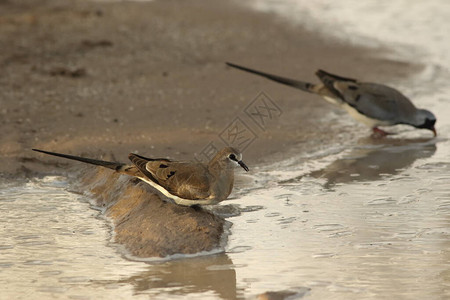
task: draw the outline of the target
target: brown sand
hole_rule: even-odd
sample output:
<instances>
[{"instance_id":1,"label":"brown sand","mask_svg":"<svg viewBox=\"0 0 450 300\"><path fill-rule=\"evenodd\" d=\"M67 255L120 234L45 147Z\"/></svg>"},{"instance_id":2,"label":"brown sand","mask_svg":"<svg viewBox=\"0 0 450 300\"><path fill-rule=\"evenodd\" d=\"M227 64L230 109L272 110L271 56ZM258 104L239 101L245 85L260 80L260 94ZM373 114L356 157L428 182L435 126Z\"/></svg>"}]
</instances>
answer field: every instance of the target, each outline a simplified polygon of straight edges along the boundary
<instances>
[{"instance_id":1,"label":"brown sand","mask_svg":"<svg viewBox=\"0 0 450 300\"><path fill-rule=\"evenodd\" d=\"M0 174L16 178L51 173L65 174L68 167L79 164L34 153L29 149L36 148L97 158L103 157L125 162L128 153L133 151L149 156L167 156L179 159L191 159L212 141L218 148L224 145L218 136L237 116L252 129L255 140L244 152L244 159L249 167L286 156L290 151L307 152L366 134L367 129L360 125L344 126L326 119L328 111L335 109L317 97L226 67L224 62L229 61L286 76L316 82L314 71L319 68L349 76L383 82L389 80L385 76L404 76L414 68L406 64L379 58L378 51L344 45L290 24L270 14L253 12L231 1L209 0L100 3L84 1L68 1L0 0L0 102ZM171 254L167 247L186 253L204 250L218 245L218 233L222 232L223 221L208 214L183 213L187 210L164 204L147 192L140 193L132 180L123 189L131 189L130 194L110 195L109 201L115 203L108 213L116 224L116 240L125 244L132 253L142 256ZM281 111L261 129L243 111L261 91L266 92ZM103 177L84 175L92 185L106 180L110 184L92 192L98 200L117 184L117 177L110 171L100 171ZM189 240L179 238L178 232L187 235L182 224L192 224L190 233L202 227L205 231ZM166 223L151 222L148 214L166 216ZM156 236L138 234L143 223L147 231L158 232ZM176 224L170 223L168 216L177 216L181 220ZM173 239L190 246L170 244ZM125 219L131 222L129 228L122 224ZM158 251L151 248L162 240ZM344 112L336 112L347 118Z\"/></svg>"},{"instance_id":2,"label":"brown sand","mask_svg":"<svg viewBox=\"0 0 450 300\"><path fill-rule=\"evenodd\" d=\"M26 169L33 171L54 171L54 166L42 166L42 162L59 161L30 152L32 147L61 152L99 157L103 153L125 162L128 152L135 151L150 156L168 156L180 159L191 159L211 141L222 147L218 135L239 115L258 137L246 150L244 156L249 166L269 160L270 154L283 152L295 145L298 151L313 151L316 144L336 142L337 133L346 129L326 121L326 112L335 109L317 97L226 67L223 62L230 61L292 77L316 82L314 71L319 68L370 80L380 79L381 74L401 76L412 70L409 65L377 58L373 50L352 47L338 43L284 22L273 15L253 12L229 1L171 1L102 3L78 1L0 1L0 83L1 89L0 122L2 129L0 137L0 173L19 175ZM245 116L244 109L261 91L265 91L282 110L281 116L272 120L263 131ZM367 131L363 126L356 125L358 131Z\"/></svg>"}]
</instances>

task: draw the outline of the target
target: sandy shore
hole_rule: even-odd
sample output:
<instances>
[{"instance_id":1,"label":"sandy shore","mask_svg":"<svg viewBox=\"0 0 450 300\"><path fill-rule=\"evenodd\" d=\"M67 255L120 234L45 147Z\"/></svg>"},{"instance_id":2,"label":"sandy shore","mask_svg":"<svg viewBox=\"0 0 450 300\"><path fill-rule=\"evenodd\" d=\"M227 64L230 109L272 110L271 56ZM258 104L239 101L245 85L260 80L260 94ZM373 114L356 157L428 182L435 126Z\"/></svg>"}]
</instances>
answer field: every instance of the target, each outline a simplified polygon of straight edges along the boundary
<instances>
[{"instance_id":1,"label":"sandy shore","mask_svg":"<svg viewBox=\"0 0 450 300\"><path fill-rule=\"evenodd\" d=\"M84 187L91 191L98 203L108 203L107 214L115 225L115 240L124 245L131 255L142 257L209 251L220 246L224 220L212 214L163 202L133 180L121 181L110 171L85 170L77 163L44 156L30 150L34 148L126 162L128 153L135 152L148 156L182 159L204 158L208 145L219 148L231 143L244 150L244 160L249 167L282 159L293 153L305 153L366 135L368 130L360 124L339 122L340 116L349 117L317 97L226 67L224 62L229 61L287 76L315 82L314 73L318 68L371 81L387 81L386 76L403 76L418 67L378 58L378 51L348 46L290 24L269 14L255 12L231 1L184 1L122 2L114 3L79 1L0 1L0 83L1 89L0 122L2 129L0 137L0 173L17 179L46 174L67 174L67 166L75 166L75 181L88 180ZM273 114L261 123L250 114L259 100L270 104ZM246 132L242 137L234 133L236 129Z\"/></svg>"},{"instance_id":2,"label":"sandy shore","mask_svg":"<svg viewBox=\"0 0 450 300\"><path fill-rule=\"evenodd\" d=\"M249 166L282 157L292 148L297 152L314 150L317 145L337 143L342 136L337 133L347 130L326 119L327 113L335 108L315 97L226 67L223 62L230 61L296 78L315 81L314 71L319 68L368 80L387 81L386 76L403 76L411 71L412 66L379 58L376 51L348 46L293 26L271 14L254 12L231 1L157 1L146 3L125 2L113 3L78 1L22 1L0 1L0 83L2 91L0 113L2 132L0 136L0 173L16 176L48 172L64 172L65 162L42 156L29 150L33 147L68 153L98 157L104 156L125 162L128 152L135 151L150 156L167 156L179 159L191 159L212 141L219 148L224 145L221 135L238 116L254 133L253 142L244 150L244 158ZM245 110L263 90L281 111L262 129L245 115ZM366 128L356 124L357 131L346 135L362 134Z\"/></svg>"}]
</instances>

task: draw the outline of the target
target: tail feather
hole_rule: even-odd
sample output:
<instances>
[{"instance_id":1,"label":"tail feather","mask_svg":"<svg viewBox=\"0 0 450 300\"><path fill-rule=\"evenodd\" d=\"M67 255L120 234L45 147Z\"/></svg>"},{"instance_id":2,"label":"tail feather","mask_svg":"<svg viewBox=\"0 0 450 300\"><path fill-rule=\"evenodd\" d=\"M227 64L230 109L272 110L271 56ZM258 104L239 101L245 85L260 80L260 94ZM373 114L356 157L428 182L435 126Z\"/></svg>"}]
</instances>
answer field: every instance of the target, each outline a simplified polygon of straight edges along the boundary
<instances>
[{"instance_id":1,"label":"tail feather","mask_svg":"<svg viewBox=\"0 0 450 300\"><path fill-rule=\"evenodd\" d=\"M36 149L31 149L34 151L43 153L49 155L65 158L82 162L94 165L105 167L116 171L120 171L121 167L125 166L125 164L116 162L111 162L81 157L71 155L52 152Z\"/></svg>"},{"instance_id":2,"label":"tail feather","mask_svg":"<svg viewBox=\"0 0 450 300\"><path fill-rule=\"evenodd\" d=\"M313 88L314 88L314 84L313 84L306 82L296 80L283 77L255 70L234 64L232 63L226 62L227 65L234 68L258 75L266 78L292 87L297 88L306 92L314 93Z\"/></svg>"}]
</instances>

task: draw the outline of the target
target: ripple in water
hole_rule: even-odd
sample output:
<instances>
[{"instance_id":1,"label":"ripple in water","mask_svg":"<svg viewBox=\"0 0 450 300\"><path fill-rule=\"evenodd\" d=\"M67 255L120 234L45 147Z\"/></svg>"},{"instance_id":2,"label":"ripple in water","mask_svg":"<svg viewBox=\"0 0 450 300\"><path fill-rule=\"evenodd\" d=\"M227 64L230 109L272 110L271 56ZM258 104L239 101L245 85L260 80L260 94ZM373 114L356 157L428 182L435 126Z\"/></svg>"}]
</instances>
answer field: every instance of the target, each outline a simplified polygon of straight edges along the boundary
<instances>
[{"instance_id":1,"label":"ripple in water","mask_svg":"<svg viewBox=\"0 0 450 300\"><path fill-rule=\"evenodd\" d=\"M2 214L0 221L0 251L2 260L0 264L0 281L5 284L2 288L1 297L8 299L29 298L29 294L38 299L50 298L55 294L65 294L64 298L76 298L76 292L71 294L66 293L79 290L81 294L96 298L101 297L120 297L127 298L132 295L131 286L125 286L112 293L108 293L105 286L92 286L89 282L93 279L118 279L122 276L135 273L141 265L128 262L122 258L115 248L108 246L110 234L104 220L95 219L96 214L85 200L81 201L80 196L66 192L67 182L60 177L45 177L41 180L35 180L21 186L9 185L0 192L0 207Z\"/></svg>"}]
</instances>

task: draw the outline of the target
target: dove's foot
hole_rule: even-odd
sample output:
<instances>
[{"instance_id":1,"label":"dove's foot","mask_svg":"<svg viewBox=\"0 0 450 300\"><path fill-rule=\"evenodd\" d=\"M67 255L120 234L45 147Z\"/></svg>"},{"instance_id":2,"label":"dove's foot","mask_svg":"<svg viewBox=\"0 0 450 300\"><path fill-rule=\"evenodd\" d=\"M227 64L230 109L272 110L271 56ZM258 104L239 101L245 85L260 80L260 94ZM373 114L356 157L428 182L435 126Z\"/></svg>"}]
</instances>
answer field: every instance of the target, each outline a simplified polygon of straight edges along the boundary
<instances>
[{"instance_id":1,"label":"dove's foot","mask_svg":"<svg viewBox=\"0 0 450 300\"><path fill-rule=\"evenodd\" d=\"M391 135L391 133L389 133L383 130L378 128L379 127L376 127L372 128L373 132L371 136L373 137L371 138L377 138L377 139L385 137L388 135Z\"/></svg>"}]
</instances>

